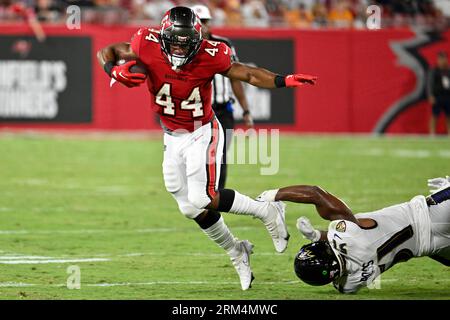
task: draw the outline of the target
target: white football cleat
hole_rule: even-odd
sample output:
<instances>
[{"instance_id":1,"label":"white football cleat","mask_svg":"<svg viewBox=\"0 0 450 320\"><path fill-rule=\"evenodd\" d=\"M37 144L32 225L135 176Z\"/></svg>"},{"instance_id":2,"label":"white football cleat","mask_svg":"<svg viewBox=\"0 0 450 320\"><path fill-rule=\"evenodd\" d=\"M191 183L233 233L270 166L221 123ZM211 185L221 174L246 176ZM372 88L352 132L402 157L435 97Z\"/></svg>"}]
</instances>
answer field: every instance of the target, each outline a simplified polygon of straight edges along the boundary
<instances>
[{"instance_id":1,"label":"white football cleat","mask_svg":"<svg viewBox=\"0 0 450 320\"><path fill-rule=\"evenodd\" d=\"M275 202L268 202L267 215L265 218L261 219L265 225L268 231L272 238L276 251L280 253L284 252L287 248L288 242L290 236L288 232L285 220L285 208L286 206L283 202L277 201Z\"/></svg>"},{"instance_id":2,"label":"white football cleat","mask_svg":"<svg viewBox=\"0 0 450 320\"><path fill-rule=\"evenodd\" d=\"M242 241L238 241L238 245L241 251L239 255L231 258L231 260L239 276L242 290L246 290L251 288L251 284L254 278L250 265L250 254L254 252L252 250L254 246L247 239Z\"/></svg>"}]
</instances>

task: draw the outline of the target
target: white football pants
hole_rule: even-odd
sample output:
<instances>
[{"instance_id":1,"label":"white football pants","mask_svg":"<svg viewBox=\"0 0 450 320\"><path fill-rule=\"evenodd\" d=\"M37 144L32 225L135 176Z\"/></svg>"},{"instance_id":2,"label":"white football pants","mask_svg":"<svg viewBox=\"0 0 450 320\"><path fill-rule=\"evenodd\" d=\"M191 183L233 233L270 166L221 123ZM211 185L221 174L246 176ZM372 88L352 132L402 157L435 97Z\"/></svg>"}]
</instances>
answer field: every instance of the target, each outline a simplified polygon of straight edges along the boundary
<instances>
[{"instance_id":1,"label":"white football pants","mask_svg":"<svg viewBox=\"0 0 450 320\"><path fill-rule=\"evenodd\" d=\"M193 219L198 216L216 195L220 176L220 167L223 155L224 135L222 128L218 120L215 117L211 122L204 125L192 132L176 132L164 133L164 158L162 166L165 185L168 192L170 192L177 202L180 210L187 217Z\"/></svg>"}]
</instances>

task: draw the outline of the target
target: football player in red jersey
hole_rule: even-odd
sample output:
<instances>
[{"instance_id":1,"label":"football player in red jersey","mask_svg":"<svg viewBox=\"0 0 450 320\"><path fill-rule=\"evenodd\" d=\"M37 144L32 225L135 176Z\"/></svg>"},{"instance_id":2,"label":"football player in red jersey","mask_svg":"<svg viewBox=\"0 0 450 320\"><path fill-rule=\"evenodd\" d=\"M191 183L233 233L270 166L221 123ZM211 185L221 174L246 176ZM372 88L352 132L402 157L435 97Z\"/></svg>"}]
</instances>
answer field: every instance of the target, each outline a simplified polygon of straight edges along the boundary
<instances>
[{"instance_id":1,"label":"football player in red jersey","mask_svg":"<svg viewBox=\"0 0 450 320\"><path fill-rule=\"evenodd\" d=\"M128 87L137 86L145 82L146 75L129 71L138 58L147 68L147 86L154 99L164 133L164 146L163 174L166 190L171 193L177 202L181 212L187 217L195 220L210 239L214 241L227 252L240 278L242 290L248 290L254 277L250 267L249 259L253 246L248 240L240 241L234 237L224 222L219 212L228 212L256 217L264 223L272 239L277 252L282 252L286 249L289 237L285 221L285 205L280 202L257 201L234 190L228 189L217 190L223 151L224 135L220 124L215 117L211 104L211 81L215 74L220 73L229 78L244 81L261 88L295 87L305 84L315 84L316 77L298 74L281 76L264 69L231 62L231 50L226 44L202 39L200 20L191 9L184 7L174 7L166 13L162 20L160 31L141 27L129 43L125 42L111 45L98 52L99 62L109 76ZM124 64L116 65L119 59L133 60Z\"/></svg>"}]
</instances>

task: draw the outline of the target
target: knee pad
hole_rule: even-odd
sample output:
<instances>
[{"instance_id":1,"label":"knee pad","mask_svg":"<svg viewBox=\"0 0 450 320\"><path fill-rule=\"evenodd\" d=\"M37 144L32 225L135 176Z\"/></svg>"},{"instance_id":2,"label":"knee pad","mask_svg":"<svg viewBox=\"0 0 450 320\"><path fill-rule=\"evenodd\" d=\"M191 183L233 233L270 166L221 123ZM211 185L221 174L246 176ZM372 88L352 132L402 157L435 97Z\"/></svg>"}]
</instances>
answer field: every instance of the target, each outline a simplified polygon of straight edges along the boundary
<instances>
[{"instance_id":1,"label":"knee pad","mask_svg":"<svg viewBox=\"0 0 450 320\"><path fill-rule=\"evenodd\" d=\"M211 199L205 194L207 193L201 191L196 188L191 188L194 190L189 190L188 193L188 199L191 204L196 208L200 209L204 209L211 201Z\"/></svg>"},{"instance_id":2,"label":"knee pad","mask_svg":"<svg viewBox=\"0 0 450 320\"><path fill-rule=\"evenodd\" d=\"M163 162L163 174L165 186L167 191L171 193L175 193L182 189L183 185L183 181L180 172L179 174L178 166L175 161L168 160Z\"/></svg>"},{"instance_id":3,"label":"knee pad","mask_svg":"<svg viewBox=\"0 0 450 320\"><path fill-rule=\"evenodd\" d=\"M195 219L198 215L204 211L204 209L199 209L193 206L192 204L188 203L178 203L178 206L181 213L187 218L191 219Z\"/></svg>"}]
</instances>

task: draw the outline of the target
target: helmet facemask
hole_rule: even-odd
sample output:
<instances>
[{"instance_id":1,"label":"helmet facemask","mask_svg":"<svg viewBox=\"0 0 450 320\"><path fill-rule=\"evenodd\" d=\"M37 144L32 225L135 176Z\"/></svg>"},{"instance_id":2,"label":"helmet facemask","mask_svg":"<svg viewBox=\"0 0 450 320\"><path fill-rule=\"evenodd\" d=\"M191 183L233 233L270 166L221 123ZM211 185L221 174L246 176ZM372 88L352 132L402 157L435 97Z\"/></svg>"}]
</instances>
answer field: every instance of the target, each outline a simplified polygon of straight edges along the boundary
<instances>
[{"instance_id":1,"label":"helmet facemask","mask_svg":"<svg viewBox=\"0 0 450 320\"><path fill-rule=\"evenodd\" d=\"M160 33L161 45L161 49L173 67L175 69L190 62L198 51L202 42L201 25L200 21L196 15L188 8L177 7L169 11L162 20Z\"/></svg>"}]
</instances>

